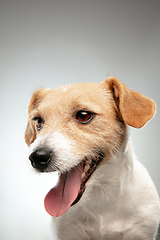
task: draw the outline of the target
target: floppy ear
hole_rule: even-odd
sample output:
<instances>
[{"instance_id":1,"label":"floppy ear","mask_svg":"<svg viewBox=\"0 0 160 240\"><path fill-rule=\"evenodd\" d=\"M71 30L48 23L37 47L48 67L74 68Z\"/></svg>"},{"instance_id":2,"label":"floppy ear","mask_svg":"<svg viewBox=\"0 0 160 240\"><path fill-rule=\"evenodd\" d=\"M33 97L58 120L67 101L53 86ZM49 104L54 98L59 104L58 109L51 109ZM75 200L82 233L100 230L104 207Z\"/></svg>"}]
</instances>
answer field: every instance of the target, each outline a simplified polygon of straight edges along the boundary
<instances>
[{"instance_id":1,"label":"floppy ear","mask_svg":"<svg viewBox=\"0 0 160 240\"><path fill-rule=\"evenodd\" d=\"M156 107L154 101L140 93L132 91L133 90L128 89L125 85L115 78L111 78L104 80L103 84L104 83L106 83L109 85L109 89L111 90L119 112L122 119L125 123L131 126L136 128L140 128L142 127L154 116Z\"/></svg>"},{"instance_id":2,"label":"floppy ear","mask_svg":"<svg viewBox=\"0 0 160 240\"><path fill-rule=\"evenodd\" d=\"M25 140L28 146L33 142L34 142L35 138L36 138L36 134L35 127L34 127L32 122L30 121L32 120L28 120L27 127L25 133Z\"/></svg>"},{"instance_id":3,"label":"floppy ear","mask_svg":"<svg viewBox=\"0 0 160 240\"><path fill-rule=\"evenodd\" d=\"M29 104L28 109L28 113L29 117L26 130L25 133L25 140L27 144L28 145L29 145L34 142L35 138L36 138L36 134L35 125L32 119L31 115L33 111L33 110L37 109L39 105L45 96L50 90L48 89L40 89L36 90L32 96L30 101Z\"/></svg>"}]
</instances>

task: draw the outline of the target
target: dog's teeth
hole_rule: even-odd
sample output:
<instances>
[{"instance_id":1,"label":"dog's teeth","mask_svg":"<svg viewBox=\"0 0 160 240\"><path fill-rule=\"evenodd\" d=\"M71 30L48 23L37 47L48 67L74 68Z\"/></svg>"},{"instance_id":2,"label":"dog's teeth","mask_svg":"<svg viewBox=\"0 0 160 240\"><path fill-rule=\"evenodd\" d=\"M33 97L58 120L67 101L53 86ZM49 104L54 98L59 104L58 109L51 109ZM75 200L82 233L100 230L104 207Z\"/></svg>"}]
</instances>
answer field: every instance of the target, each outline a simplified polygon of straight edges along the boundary
<instances>
[{"instance_id":1,"label":"dog's teeth","mask_svg":"<svg viewBox=\"0 0 160 240\"><path fill-rule=\"evenodd\" d=\"M82 173L81 178L82 180L85 176L85 173Z\"/></svg>"},{"instance_id":2,"label":"dog's teeth","mask_svg":"<svg viewBox=\"0 0 160 240\"><path fill-rule=\"evenodd\" d=\"M86 165L87 165L92 163L92 159L91 158L86 160Z\"/></svg>"},{"instance_id":3,"label":"dog's teeth","mask_svg":"<svg viewBox=\"0 0 160 240\"><path fill-rule=\"evenodd\" d=\"M83 172L84 170L84 174L85 173L89 170L90 166L88 163L84 168Z\"/></svg>"}]
</instances>

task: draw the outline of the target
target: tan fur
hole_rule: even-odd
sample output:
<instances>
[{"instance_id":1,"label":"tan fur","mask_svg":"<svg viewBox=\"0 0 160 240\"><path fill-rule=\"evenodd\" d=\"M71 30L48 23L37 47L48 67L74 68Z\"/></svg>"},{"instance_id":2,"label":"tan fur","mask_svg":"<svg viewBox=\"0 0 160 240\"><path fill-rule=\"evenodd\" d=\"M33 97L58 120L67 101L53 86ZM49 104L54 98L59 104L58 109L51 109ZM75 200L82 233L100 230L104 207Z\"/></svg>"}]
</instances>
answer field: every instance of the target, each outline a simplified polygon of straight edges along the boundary
<instances>
[{"instance_id":1,"label":"tan fur","mask_svg":"<svg viewBox=\"0 0 160 240\"><path fill-rule=\"evenodd\" d=\"M44 117L52 127L52 115L60 113L59 115L64 122L65 122L62 114L67 106L68 115L72 114L79 109L80 110L84 108L84 103L86 103L86 111L88 106L87 104L91 104L92 109L96 111L100 117L101 115L108 124L104 124L109 126L108 128L109 130L110 125L114 126L116 125L115 120L116 122L115 109L114 107L116 103L117 109L117 116L121 119L127 124L133 127L140 128L148 121L154 116L155 110L155 105L152 99L146 97L140 93L135 92L130 90L123 84L118 80L114 78L104 80L101 84L92 83L84 84L80 84L78 90L76 85L70 86L70 89L65 93L62 88L55 90L38 89L33 95L30 101L28 109L29 117L29 122L26 130L25 139L28 145L32 143L36 136L34 127L31 120L33 116L39 114L45 115ZM64 97L62 99L60 93L62 93ZM114 98L112 99L111 93L113 93ZM98 126L98 133L100 130L100 126ZM73 98L75 98L75 102L73 104ZM87 93L84 94L84 88ZM113 133L109 133L110 137ZM73 128L76 123L74 122ZM56 110L55 114L53 110ZM102 128L102 133L104 130ZM94 95L91 93L94 92ZM93 131L93 128L90 130Z\"/></svg>"},{"instance_id":2,"label":"tan fur","mask_svg":"<svg viewBox=\"0 0 160 240\"><path fill-rule=\"evenodd\" d=\"M115 78L111 78L107 83L110 86L114 93L115 97L118 102L119 109L118 111L120 112L125 123L132 127L139 128L143 127L147 121L148 121L154 116L155 110L155 104L153 100L141 94L142 93L135 92L129 89L123 84Z\"/></svg>"}]
</instances>

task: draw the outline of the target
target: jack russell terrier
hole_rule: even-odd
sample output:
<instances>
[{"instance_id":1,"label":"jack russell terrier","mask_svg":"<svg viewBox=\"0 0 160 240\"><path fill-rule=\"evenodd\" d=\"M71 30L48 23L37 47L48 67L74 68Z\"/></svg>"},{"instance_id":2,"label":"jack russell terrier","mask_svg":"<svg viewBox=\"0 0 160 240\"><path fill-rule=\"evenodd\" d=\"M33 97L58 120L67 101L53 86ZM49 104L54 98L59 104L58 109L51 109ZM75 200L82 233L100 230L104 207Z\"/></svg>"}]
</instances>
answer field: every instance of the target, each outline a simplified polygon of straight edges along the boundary
<instances>
[{"instance_id":1,"label":"jack russell terrier","mask_svg":"<svg viewBox=\"0 0 160 240\"><path fill-rule=\"evenodd\" d=\"M30 147L30 154L29 158L33 167L42 172L48 172L59 171L59 180L56 186L51 189L46 196L44 201L45 209L50 215L55 217L55 223L59 240L155 240L160 217L160 207L158 195L154 185L147 171L144 167L136 158L133 151L131 142L129 137L127 125L137 128L143 127L155 114L155 103L151 99L129 89L117 79L112 77L106 79L101 83L87 83L73 84L52 90L48 89L39 89L35 91L30 101L28 109L29 120L25 134L25 141Z\"/></svg>"}]
</instances>

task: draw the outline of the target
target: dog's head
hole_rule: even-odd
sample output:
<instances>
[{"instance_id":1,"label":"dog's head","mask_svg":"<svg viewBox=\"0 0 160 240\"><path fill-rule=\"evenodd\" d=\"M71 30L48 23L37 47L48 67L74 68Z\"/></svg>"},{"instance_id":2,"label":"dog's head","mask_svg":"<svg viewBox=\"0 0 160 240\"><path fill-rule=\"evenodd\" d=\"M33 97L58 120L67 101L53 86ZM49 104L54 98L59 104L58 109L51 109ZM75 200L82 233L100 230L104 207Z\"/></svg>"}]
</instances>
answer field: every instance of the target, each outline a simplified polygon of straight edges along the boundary
<instances>
[{"instance_id":1,"label":"dog's head","mask_svg":"<svg viewBox=\"0 0 160 240\"><path fill-rule=\"evenodd\" d=\"M60 175L58 186L50 190L45 199L45 205L47 212L54 216L58 216L67 211L69 207L79 201L92 174L99 165L109 160L119 148L123 141L125 133L126 124L140 129L146 122L152 118L155 112L155 105L153 101L139 93L130 90L118 80L114 78L109 78L100 83L89 83L73 84L53 90L47 89L40 89L34 92L29 104L28 111L29 118L25 136L26 143L30 146L31 152L29 158L33 167L40 171L45 172L58 171Z\"/></svg>"}]
</instances>

